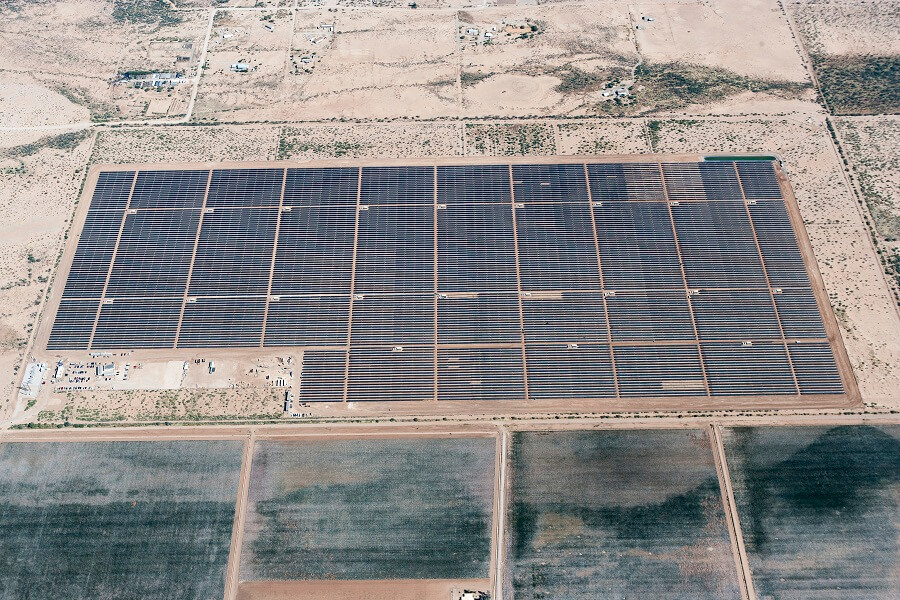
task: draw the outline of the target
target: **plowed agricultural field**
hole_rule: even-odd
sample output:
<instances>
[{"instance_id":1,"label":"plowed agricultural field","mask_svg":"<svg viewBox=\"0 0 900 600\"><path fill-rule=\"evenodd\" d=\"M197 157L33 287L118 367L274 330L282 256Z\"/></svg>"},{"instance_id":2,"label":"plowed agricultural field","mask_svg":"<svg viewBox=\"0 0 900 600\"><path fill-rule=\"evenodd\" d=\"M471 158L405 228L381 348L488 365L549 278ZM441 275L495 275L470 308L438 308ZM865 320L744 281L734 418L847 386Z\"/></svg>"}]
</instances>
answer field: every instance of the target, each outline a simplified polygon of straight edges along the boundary
<instances>
[{"instance_id":1,"label":"plowed agricultural field","mask_svg":"<svg viewBox=\"0 0 900 600\"><path fill-rule=\"evenodd\" d=\"M0 600L170 600L176 598L222 600L232 531L243 443L226 441L176 441L171 442L9 443L0 445Z\"/></svg>"},{"instance_id":2,"label":"plowed agricultural field","mask_svg":"<svg viewBox=\"0 0 900 600\"><path fill-rule=\"evenodd\" d=\"M856 598L871 600L895 600L900 589L900 426L849 426L832 428L819 427L738 428L725 431L724 441L746 548L756 590L759 598L837 600Z\"/></svg>"},{"instance_id":3,"label":"plowed agricultural field","mask_svg":"<svg viewBox=\"0 0 900 600\"><path fill-rule=\"evenodd\" d=\"M595 600L599 598L652 598L657 600L740 599L739 585L710 440L705 430L626 430L581 432L515 433L512 438L506 588L505 599L562 598L569 600Z\"/></svg>"}]
</instances>

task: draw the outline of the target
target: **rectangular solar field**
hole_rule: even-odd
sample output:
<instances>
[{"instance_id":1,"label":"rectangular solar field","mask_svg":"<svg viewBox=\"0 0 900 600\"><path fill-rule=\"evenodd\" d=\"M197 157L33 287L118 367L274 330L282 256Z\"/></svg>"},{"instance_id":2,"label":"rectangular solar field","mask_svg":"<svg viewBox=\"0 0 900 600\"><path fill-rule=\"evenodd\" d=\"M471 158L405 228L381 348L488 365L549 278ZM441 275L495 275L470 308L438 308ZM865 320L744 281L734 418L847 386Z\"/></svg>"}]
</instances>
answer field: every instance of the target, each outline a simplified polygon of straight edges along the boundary
<instances>
[{"instance_id":1,"label":"rectangular solar field","mask_svg":"<svg viewBox=\"0 0 900 600\"><path fill-rule=\"evenodd\" d=\"M538 401L668 398L815 398L839 404L857 392L794 200L777 161L635 157L619 162L555 158L541 162L504 161L390 166L293 166L276 163L257 168L96 168L85 192L90 204L80 212L81 229L62 264L63 290L51 304L52 326L44 337L47 351L57 354L75 351L288 348L302 356L299 401L531 400Z\"/></svg>"}]
</instances>

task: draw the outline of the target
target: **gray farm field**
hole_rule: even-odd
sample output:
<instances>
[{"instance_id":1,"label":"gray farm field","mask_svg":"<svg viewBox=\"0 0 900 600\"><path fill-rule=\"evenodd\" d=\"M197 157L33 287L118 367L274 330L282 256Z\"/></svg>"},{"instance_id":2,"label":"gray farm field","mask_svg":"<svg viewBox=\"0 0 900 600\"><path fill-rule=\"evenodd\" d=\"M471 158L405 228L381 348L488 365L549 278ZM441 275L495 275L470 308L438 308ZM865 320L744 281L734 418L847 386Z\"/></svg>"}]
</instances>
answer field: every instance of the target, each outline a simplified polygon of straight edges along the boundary
<instances>
[{"instance_id":1,"label":"gray farm field","mask_svg":"<svg viewBox=\"0 0 900 600\"><path fill-rule=\"evenodd\" d=\"M173 598L222 599L232 531L242 453L242 442L179 441L161 442L7 443L0 445L0 600L168 600Z\"/></svg>"},{"instance_id":2,"label":"gray farm field","mask_svg":"<svg viewBox=\"0 0 900 600\"><path fill-rule=\"evenodd\" d=\"M724 442L749 563L758 599L831 600L854 598L870 600L896 600L900 586L900 426L849 426L833 428L823 427L740 428L725 431Z\"/></svg>"},{"instance_id":3,"label":"gray farm field","mask_svg":"<svg viewBox=\"0 0 900 600\"><path fill-rule=\"evenodd\" d=\"M740 599L739 583L709 438L705 430L627 430L609 431L537 433L514 433L512 439L505 599L565 598L569 600L594 600L598 598L653 598L659 600Z\"/></svg>"},{"instance_id":4,"label":"gray farm field","mask_svg":"<svg viewBox=\"0 0 900 600\"><path fill-rule=\"evenodd\" d=\"M442 438L286 441L259 441L255 447L241 563L241 580L402 579L448 579L487 578L489 573L496 442L494 438Z\"/></svg>"}]
</instances>

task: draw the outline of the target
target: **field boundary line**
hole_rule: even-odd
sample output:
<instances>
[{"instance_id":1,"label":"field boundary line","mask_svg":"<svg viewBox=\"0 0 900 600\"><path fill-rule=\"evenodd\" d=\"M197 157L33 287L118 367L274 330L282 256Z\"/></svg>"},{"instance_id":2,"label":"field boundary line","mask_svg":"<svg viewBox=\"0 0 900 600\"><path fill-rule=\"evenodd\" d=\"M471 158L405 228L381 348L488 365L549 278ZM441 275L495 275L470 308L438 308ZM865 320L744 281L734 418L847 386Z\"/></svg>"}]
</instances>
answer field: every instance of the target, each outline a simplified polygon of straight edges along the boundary
<instances>
[{"instance_id":1,"label":"field boundary line","mask_svg":"<svg viewBox=\"0 0 900 600\"><path fill-rule=\"evenodd\" d=\"M742 598L746 600L753 600L757 598L752 580L752 574L747 556L728 466L721 434L721 426L710 422L708 433L711 442L713 455L717 473L719 479L723 503L737 571Z\"/></svg>"},{"instance_id":2,"label":"field boundary line","mask_svg":"<svg viewBox=\"0 0 900 600\"><path fill-rule=\"evenodd\" d=\"M278 207L278 211L273 241L272 257L269 272L264 312L263 317L259 345L260 349L265 347L265 342L266 328L272 296L272 288L275 271L281 223L284 211L284 200L288 169L284 168Z\"/></svg>"},{"instance_id":3,"label":"field boundary line","mask_svg":"<svg viewBox=\"0 0 900 600\"><path fill-rule=\"evenodd\" d=\"M349 378L351 359L350 351L352 338L353 318L353 313L358 257L359 228L363 171L362 165L357 170L357 184L354 223L354 234L351 267L351 275L349 285L350 297L348 303L348 308L345 365L342 395L342 404L347 405L349 392ZM300 381L302 390L302 363Z\"/></svg>"},{"instance_id":4,"label":"field boundary line","mask_svg":"<svg viewBox=\"0 0 900 600\"><path fill-rule=\"evenodd\" d=\"M496 484L495 520L496 524L493 547L493 569L490 577L493 581L492 598L503 600L504 574L505 519L507 504L507 475L509 431L505 426L500 426L498 440L498 454Z\"/></svg>"},{"instance_id":5,"label":"field boundary line","mask_svg":"<svg viewBox=\"0 0 900 600\"><path fill-rule=\"evenodd\" d=\"M519 247L519 241L517 227L517 206L515 192L515 182L512 162L508 164L508 169L510 192L510 206L512 213L512 232L517 284L517 297L519 319L520 339L522 356L523 374L523 384L524 396L526 403L530 398L529 391L527 365L527 351L524 321L523 294Z\"/></svg>"},{"instance_id":6,"label":"field boundary line","mask_svg":"<svg viewBox=\"0 0 900 600\"><path fill-rule=\"evenodd\" d=\"M185 115L180 121L183 123L190 123L192 117L199 91L201 80L206 63L209 49L209 43L211 38L217 12L218 8L210 8L206 34L204 40L203 47L197 65L197 71Z\"/></svg>"},{"instance_id":7,"label":"field boundary line","mask_svg":"<svg viewBox=\"0 0 900 600\"><path fill-rule=\"evenodd\" d=\"M239 582L240 560L241 555L246 511L249 496L250 476L255 445L255 430L251 429L245 444L242 461L231 541L228 564L225 575L225 585L224 600L234 600L237 596Z\"/></svg>"},{"instance_id":8,"label":"field boundary line","mask_svg":"<svg viewBox=\"0 0 900 600\"><path fill-rule=\"evenodd\" d=\"M609 312L602 263L597 227L596 216L594 210L594 203L591 188L591 182L587 162L583 166L587 193L588 203L591 219L592 231L595 250L597 261L597 267L601 290L601 295L603 306L604 317L606 322L607 338L611 362L611 366L615 395L617 399L621 398L620 386L617 372Z\"/></svg>"}]
</instances>

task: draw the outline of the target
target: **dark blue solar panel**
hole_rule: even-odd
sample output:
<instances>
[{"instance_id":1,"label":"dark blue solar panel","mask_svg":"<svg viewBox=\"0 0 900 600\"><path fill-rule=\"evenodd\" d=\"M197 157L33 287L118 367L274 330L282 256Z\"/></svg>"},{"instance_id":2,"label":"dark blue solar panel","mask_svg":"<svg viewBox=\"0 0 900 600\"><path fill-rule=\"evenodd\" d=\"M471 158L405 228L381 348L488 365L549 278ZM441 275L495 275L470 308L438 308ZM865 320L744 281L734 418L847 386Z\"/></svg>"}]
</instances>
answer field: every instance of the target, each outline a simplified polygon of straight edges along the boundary
<instances>
[{"instance_id":1,"label":"dark blue solar panel","mask_svg":"<svg viewBox=\"0 0 900 600\"><path fill-rule=\"evenodd\" d=\"M266 320L265 339L265 346L344 346L347 342L348 317L350 301L350 296L316 296L314 297L282 297L270 301Z\"/></svg>"},{"instance_id":2,"label":"dark blue solar panel","mask_svg":"<svg viewBox=\"0 0 900 600\"><path fill-rule=\"evenodd\" d=\"M177 347L185 348L204 347L254 347L260 345L263 317L266 303L264 298L200 298L186 304Z\"/></svg>"},{"instance_id":3,"label":"dark blue solar panel","mask_svg":"<svg viewBox=\"0 0 900 600\"><path fill-rule=\"evenodd\" d=\"M607 296L606 301L613 341L620 341L695 340L695 337L687 297L684 291L655 291L653 292L618 292L613 296Z\"/></svg>"},{"instance_id":4,"label":"dark blue solar panel","mask_svg":"<svg viewBox=\"0 0 900 600\"><path fill-rule=\"evenodd\" d=\"M781 339L781 334L769 290L744 290L736 291L702 290L701 293L690 296L698 332L701 339L710 340L748 340Z\"/></svg>"},{"instance_id":5,"label":"dark blue solar panel","mask_svg":"<svg viewBox=\"0 0 900 600\"><path fill-rule=\"evenodd\" d=\"M321 206L356 205L359 179L359 169L355 167L343 168L313 168L291 169L287 170L283 202L284 206L300 207Z\"/></svg>"},{"instance_id":6,"label":"dark blue solar panel","mask_svg":"<svg viewBox=\"0 0 900 600\"><path fill-rule=\"evenodd\" d=\"M202 207L204 197L209 176L209 171L142 171L138 173L129 208L198 208Z\"/></svg>"},{"instance_id":7,"label":"dark blue solar panel","mask_svg":"<svg viewBox=\"0 0 900 600\"><path fill-rule=\"evenodd\" d=\"M748 206L756 232L770 282L773 287L809 287L809 281L806 270L788 214L781 199L756 201Z\"/></svg>"},{"instance_id":8,"label":"dark blue solar panel","mask_svg":"<svg viewBox=\"0 0 900 600\"><path fill-rule=\"evenodd\" d=\"M730 162L705 162L701 163L669 163L663 164L663 171L669 201L708 200L712 201L727 200L739 201L743 199L740 186L734 164Z\"/></svg>"},{"instance_id":9,"label":"dark blue solar panel","mask_svg":"<svg viewBox=\"0 0 900 600\"><path fill-rule=\"evenodd\" d=\"M508 204L511 200L511 184L509 167L505 165L468 165L464 166L454 166L438 167L438 203L447 205L473 203L503 203Z\"/></svg>"},{"instance_id":10,"label":"dark blue solar panel","mask_svg":"<svg viewBox=\"0 0 900 600\"><path fill-rule=\"evenodd\" d=\"M302 358L298 398L299 402L341 402L343 398L347 354L346 351L312 351L308 350L303 352Z\"/></svg>"},{"instance_id":11,"label":"dark blue solar panel","mask_svg":"<svg viewBox=\"0 0 900 600\"><path fill-rule=\"evenodd\" d=\"M743 195L734 162L700 162L698 166L706 197L711 200L743 200Z\"/></svg>"},{"instance_id":12,"label":"dark blue solar panel","mask_svg":"<svg viewBox=\"0 0 900 600\"><path fill-rule=\"evenodd\" d=\"M589 203L579 204L530 204L516 209L517 236L522 289L526 291L545 290L579 290L600 289L596 247Z\"/></svg>"},{"instance_id":13,"label":"dark blue solar panel","mask_svg":"<svg viewBox=\"0 0 900 600\"><path fill-rule=\"evenodd\" d=\"M115 249L118 234L122 225L123 211L97 211L91 210L87 214L85 223L79 239L63 293L63 298L99 298L102 294L109 270L110 262Z\"/></svg>"},{"instance_id":14,"label":"dark blue solar panel","mask_svg":"<svg viewBox=\"0 0 900 600\"><path fill-rule=\"evenodd\" d=\"M117 299L111 303L104 303L101 309L96 331L91 345L92 349L168 348L174 347L177 328L183 302L183 298L168 298L166 299Z\"/></svg>"},{"instance_id":15,"label":"dark blue solar panel","mask_svg":"<svg viewBox=\"0 0 900 600\"><path fill-rule=\"evenodd\" d=\"M474 401L497 400L525 400L524 377L521 348L488 348L486 349L450 349L438 351L438 400L470 400Z\"/></svg>"},{"instance_id":16,"label":"dark blue solar panel","mask_svg":"<svg viewBox=\"0 0 900 600\"><path fill-rule=\"evenodd\" d=\"M367 205L425 204L434 205L434 167L364 167L362 173L362 182L360 204Z\"/></svg>"},{"instance_id":17,"label":"dark blue solar panel","mask_svg":"<svg viewBox=\"0 0 900 600\"><path fill-rule=\"evenodd\" d=\"M97 313L100 299L84 300L70 300L62 299L57 311L47 346L47 350L87 350Z\"/></svg>"},{"instance_id":18,"label":"dark blue solar panel","mask_svg":"<svg viewBox=\"0 0 900 600\"><path fill-rule=\"evenodd\" d=\"M748 162L736 162L745 197L749 200L764 199L782 199L781 189L774 170L774 163L767 161L752 161Z\"/></svg>"},{"instance_id":19,"label":"dark blue solar panel","mask_svg":"<svg viewBox=\"0 0 900 600\"><path fill-rule=\"evenodd\" d=\"M552 293L527 295L522 298L525 334L527 343L546 342L607 342L608 338L602 295L598 293Z\"/></svg>"},{"instance_id":20,"label":"dark blue solar panel","mask_svg":"<svg viewBox=\"0 0 900 600\"><path fill-rule=\"evenodd\" d=\"M613 202L593 207L605 287L610 290L636 289L685 288L668 208L664 203L643 202L637 203L619 203Z\"/></svg>"},{"instance_id":21,"label":"dark blue solar panel","mask_svg":"<svg viewBox=\"0 0 900 600\"><path fill-rule=\"evenodd\" d=\"M135 177L135 171L123 171L119 172L100 172L90 203L90 210L107 209L125 210Z\"/></svg>"},{"instance_id":22,"label":"dark blue solar panel","mask_svg":"<svg viewBox=\"0 0 900 600\"><path fill-rule=\"evenodd\" d=\"M711 391L713 395L729 396L754 395L773 395L796 394L796 389L784 345L780 343L754 343L750 346L746 346L736 343L706 343L701 346Z\"/></svg>"},{"instance_id":23,"label":"dark blue solar panel","mask_svg":"<svg viewBox=\"0 0 900 600\"><path fill-rule=\"evenodd\" d=\"M176 210L172 211L139 211L135 214L127 214L106 293L106 297L135 296L184 296L200 216L200 210Z\"/></svg>"},{"instance_id":24,"label":"dark blue solar panel","mask_svg":"<svg viewBox=\"0 0 900 600\"><path fill-rule=\"evenodd\" d=\"M697 163L667 163L662 165L664 176L664 183L669 200L674 201L707 200L706 193Z\"/></svg>"},{"instance_id":25,"label":"dark blue solar panel","mask_svg":"<svg viewBox=\"0 0 900 600\"><path fill-rule=\"evenodd\" d=\"M190 295L267 295L272 262L274 238L278 215L278 209L219 209L203 215L200 236L190 280Z\"/></svg>"},{"instance_id":26,"label":"dark blue solar panel","mask_svg":"<svg viewBox=\"0 0 900 600\"><path fill-rule=\"evenodd\" d=\"M356 345L385 345L390 346L410 344L434 344L434 295L376 295L368 294L353 301L351 344Z\"/></svg>"},{"instance_id":27,"label":"dark blue solar panel","mask_svg":"<svg viewBox=\"0 0 900 600\"><path fill-rule=\"evenodd\" d=\"M486 291L517 291L517 285L512 207L508 205L479 205L449 206L445 209L438 210L438 258L439 292Z\"/></svg>"},{"instance_id":28,"label":"dark blue solar panel","mask_svg":"<svg viewBox=\"0 0 900 600\"><path fill-rule=\"evenodd\" d=\"M592 199L595 202L638 200L653 200L664 201L666 197L663 189L660 169L657 163L601 163L587 165Z\"/></svg>"},{"instance_id":29,"label":"dark blue solar panel","mask_svg":"<svg viewBox=\"0 0 900 600\"><path fill-rule=\"evenodd\" d=\"M432 206L415 207L375 207L360 211L355 282L355 291L359 293L382 292L400 292L413 293L434 292L434 211Z\"/></svg>"},{"instance_id":30,"label":"dark blue solar panel","mask_svg":"<svg viewBox=\"0 0 900 600\"><path fill-rule=\"evenodd\" d=\"M706 396L706 390L698 350L695 345L662 345L658 346L619 346L615 348L614 356L619 384L619 392L622 397L687 396Z\"/></svg>"},{"instance_id":31,"label":"dark blue solar panel","mask_svg":"<svg viewBox=\"0 0 900 600\"><path fill-rule=\"evenodd\" d=\"M774 295L784 334L788 338L825 338L826 334L816 300L810 288L783 288L781 292Z\"/></svg>"},{"instance_id":32,"label":"dark blue solar panel","mask_svg":"<svg viewBox=\"0 0 900 600\"><path fill-rule=\"evenodd\" d=\"M274 272L272 283L272 294L278 295L299 294L349 294L353 260L354 232L357 211L355 207L327 208L296 208L281 214Z\"/></svg>"},{"instance_id":33,"label":"dark blue solar panel","mask_svg":"<svg viewBox=\"0 0 900 600\"><path fill-rule=\"evenodd\" d=\"M527 361L529 397L537 400L607 398L615 397L615 386L613 379L612 362L608 346L579 344L577 348L564 345L527 345Z\"/></svg>"},{"instance_id":34,"label":"dark blue solar panel","mask_svg":"<svg viewBox=\"0 0 900 600\"><path fill-rule=\"evenodd\" d=\"M300 401L342 401L345 367L350 365L349 401L434 399L437 357L440 399L524 399L525 371L520 343L525 336L531 399L615 397L614 371L623 397L707 394L701 366L705 361L713 395L795 394L796 388L781 335L819 341L789 346L802 393L838 393L843 390L772 162L745 162L516 165L214 170L101 173L47 348L86 349L121 226L123 231L94 337L94 349L163 348L173 345L189 270L190 280L178 347L257 347L265 330L265 346L307 348L298 383ZM755 227L771 284L766 279L748 212ZM695 346L691 306L704 353ZM208 182L207 211L200 211ZM353 348L347 357L348 324Z\"/></svg>"},{"instance_id":35,"label":"dark blue solar panel","mask_svg":"<svg viewBox=\"0 0 900 600\"><path fill-rule=\"evenodd\" d=\"M352 402L365 401L417 401L434 399L434 348L422 349L411 349L407 348L402 351L393 351L389 349L351 349L348 401Z\"/></svg>"},{"instance_id":36,"label":"dark blue solar panel","mask_svg":"<svg viewBox=\"0 0 900 600\"><path fill-rule=\"evenodd\" d=\"M588 202L586 173L582 164L538 164L536 165L513 165L514 198L516 202Z\"/></svg>"},{"instance_id":37,"label":"dark blue solar panel","mask_svg":"<svg viewBox=\"0 0 900 600\"><path fill-rule=\"evenodd\" d=\"M222 207L279 206L284 175L284 169L230 169L228 170L214 170L211 179L206 206L216 208Z\"/></svg>"},{"instance_id":38,"label":"dark blue solar panel","mask_svg":"<svg viewBox=\"0 0 900 600\"><path fill-rule=\"evenodd\" d=\"M689 288L721 287L726 288L768 287L744 202L716 202L691 202L672 207L676 229Z\"/></svg>"},{"instance_id":39,"label":"dark blue solar panel","mask_svg":"<svg viewBox=\"0 0 900 600\"><path fill-rule=\"evenodd\" d=\"M438 300L438 344L510 343L521 342L521 328L517 294L471 294L451 297L441 296Z\"/></svg>"},{"instance_id":40,"label":"dark blue solar panel","mask_svg":"<svg viewBox=\"0 0 900 600\"><path fill-rule=\"evenodd\" d=\"M834 358L832 351L828 343L793 343L788 346L789 351L800 389L802 394L840 394L845 392Z\"/></svg>"}]
</instances>

